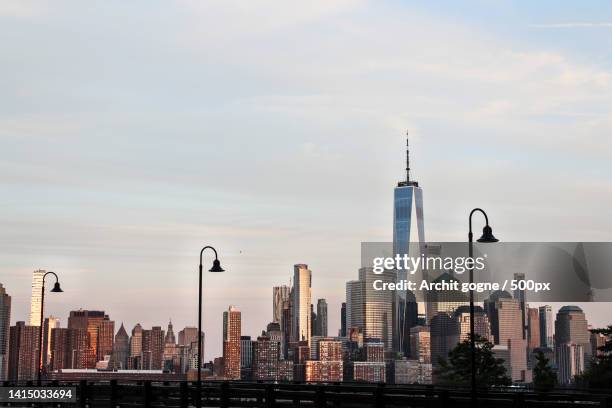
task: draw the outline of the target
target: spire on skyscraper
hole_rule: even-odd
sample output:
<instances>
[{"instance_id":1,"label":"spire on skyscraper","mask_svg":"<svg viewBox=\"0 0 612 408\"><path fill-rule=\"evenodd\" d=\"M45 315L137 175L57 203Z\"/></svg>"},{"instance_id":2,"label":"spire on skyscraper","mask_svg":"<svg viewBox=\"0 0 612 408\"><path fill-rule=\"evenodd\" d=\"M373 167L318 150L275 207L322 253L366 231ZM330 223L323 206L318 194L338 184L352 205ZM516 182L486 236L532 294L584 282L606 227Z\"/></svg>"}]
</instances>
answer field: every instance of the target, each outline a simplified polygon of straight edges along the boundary
<instances>
[{"instance_id":1,"label":"spire on skyscraper","mask_svg":"<svg viewBox=\"0 0 612 408\"><path fill-rule=\"evenodd\" d=\"M410 171L409 152L409 132L407 129L406 134L406 182L409 183L410 181Z\"/></svg>"},{"instance_id":2,"label":"spire on skyscraper","mask_svg":"<svg viewBox=\"0 0 612 408\"><path fill-rule=\"evenodd\" d=\"M407 129L406 134L406 167L405 169L406 173L406 177L405 181L401 181L398 183L398 187L413 186L418 187L418 182L416 181L412 181L410 178L410 168L409 147L409 132Z\"/></svg>"}]
</instances>

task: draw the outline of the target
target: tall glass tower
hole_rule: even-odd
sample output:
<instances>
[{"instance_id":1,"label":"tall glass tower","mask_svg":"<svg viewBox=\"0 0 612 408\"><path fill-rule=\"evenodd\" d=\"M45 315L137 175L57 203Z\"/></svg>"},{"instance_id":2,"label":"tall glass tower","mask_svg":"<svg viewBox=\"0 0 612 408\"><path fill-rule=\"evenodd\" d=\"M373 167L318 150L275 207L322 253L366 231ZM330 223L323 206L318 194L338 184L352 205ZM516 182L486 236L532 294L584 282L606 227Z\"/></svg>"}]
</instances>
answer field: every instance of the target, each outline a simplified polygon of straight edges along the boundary
<instances>
[{"instance_id":1,"label":"tall glass tower","mask_svg":"<svg viewBox=\"0 0 612 408\"><path fill-rule=\"evenodd\" d=\"M398 183L394 190L393 225L393 247L394 255L397 254L418 257L425 253L425 245L423 208L423 193L417 181L410 179L409 147L407 136L406 143L406 179ZM396 351L409 355L410 344L409 339L410 328L417 324L417 305L413 294L406 291L402 292L398 291L396 295L393 320L393 344ZM407 272L402 270L397 272L397 279L400 281L407 278ZM416 251L418 247L418 253L410 253Z\"/></svg>"}]
</instances>

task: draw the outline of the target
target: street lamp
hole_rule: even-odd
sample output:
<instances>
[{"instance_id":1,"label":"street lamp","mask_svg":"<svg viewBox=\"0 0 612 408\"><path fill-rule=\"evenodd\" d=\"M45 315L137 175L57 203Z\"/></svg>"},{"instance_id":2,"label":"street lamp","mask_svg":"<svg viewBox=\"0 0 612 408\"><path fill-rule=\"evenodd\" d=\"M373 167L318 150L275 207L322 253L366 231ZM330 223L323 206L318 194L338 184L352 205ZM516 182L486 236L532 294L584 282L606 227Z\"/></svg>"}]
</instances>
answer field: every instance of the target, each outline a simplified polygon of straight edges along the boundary
<instances>
[{"instance_id":1,"label":"street lamp","mask_svg":"<svg viewBox=\"0 0 612 408\"><path fill-rule=\"evenodd\" d=\"M55 276L56 281L53 288L51 292L57 293L63 291L60 286L57 274L55 272L49 271L44 274L42 279L41 298L40 324L39 331L39 344L38 367L37 384L41 387L42 380L41 376L42 376L43 365L42 358L43 337L44 309L45 282L46 275L51 274Z\"/></svg>"},{"instance_id":2,"label":"street lamp","mask_svg":"<svg viewBox=\"0 0 612 408\"><path fill-rule=\"evenodd\" d=\"M471 361L471 391L472 407L476 407L477 403L476 388L475 346L475 328L474 305L474 294L472 286L473 282L473 265L469 270L470 294L470 339ZM473 242L472 221L472 217L475 212L479 212L483 214L485 218L485 225L482 236L476 241L483 243L494 243L500 241L493 236L492 229L489 225L488 216L481 208L475 208L470 212L469 219L469 232L468 236L469 242L469 258L473 259Z\"/></svg>"},{"instance_id":3,"label":"street lamp","mask_svg":"<svg viewBox=\"0 0 612 408\"><path fill-rule=\"evenodd\" d=\"M221 266L218 257L216 249L211 246L206 246L200 251L199 274L199 289L198 312L198 358L197 381L197 389L198 389L196 406L201 408L201 394L202 386L201 381L202 343L201 327L202 319L202 273L203 269L202 262L202 258L203 252L207 249L214 251L215 257L212 266L209 270L209 272L224 272L224 270Z\"/></svg>"}]
</instances>

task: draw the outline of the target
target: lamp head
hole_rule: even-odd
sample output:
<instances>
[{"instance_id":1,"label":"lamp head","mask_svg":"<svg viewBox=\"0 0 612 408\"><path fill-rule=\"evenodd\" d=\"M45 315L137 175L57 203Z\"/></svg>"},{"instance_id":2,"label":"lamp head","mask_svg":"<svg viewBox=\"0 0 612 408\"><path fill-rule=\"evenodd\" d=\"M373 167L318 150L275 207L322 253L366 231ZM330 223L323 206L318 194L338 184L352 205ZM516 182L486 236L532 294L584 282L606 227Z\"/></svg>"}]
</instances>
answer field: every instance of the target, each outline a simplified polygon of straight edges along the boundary
<instances>
[{"instance_id":1,"label":"lamp head","mask_svg":"<svg viewBox=\"0 0 612 408\"><path fill-rule=\"evenodd\" d=\"M488 243L492 243L500 241L496 238L495 238L492 232L492 228L488 225L486 225L483 229L483 233L481 237L477 240L477 242Z\"/></svg>"},{"instance_id":2,"label":"lamp head","mask_svg":"<svg viewBox=\"0 0 612 408\"><path fill-rule=\"evenodd\" d=\"M209 268L209 272L224 272L224 269L221 267L220 262L218 259L215 259L211 268L210 270Z\"/></svg>"},{"instance_id":3,"label":"lamp head","mask_svg":"<svg viewBox=\"0 0 612 408\"><path fill-rule=\"evenodd\" d=\"M55 282L53 289L52 288L51 292L63 292L63 291L60 286L59 282Z\"/></svg>"}]
</instances>

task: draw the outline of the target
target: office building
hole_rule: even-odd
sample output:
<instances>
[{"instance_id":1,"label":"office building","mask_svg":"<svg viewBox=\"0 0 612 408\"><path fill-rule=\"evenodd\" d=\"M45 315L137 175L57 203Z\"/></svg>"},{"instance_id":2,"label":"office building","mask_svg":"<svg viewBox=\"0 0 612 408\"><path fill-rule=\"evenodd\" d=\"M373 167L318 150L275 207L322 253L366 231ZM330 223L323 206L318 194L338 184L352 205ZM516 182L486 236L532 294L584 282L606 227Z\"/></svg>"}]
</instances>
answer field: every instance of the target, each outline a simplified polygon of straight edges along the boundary
<instances>
[{"instance_id":1,"label":"office building","mask_svg":"<svg viewBox=\"0 0 612 408\"><path fill-rule=\"evenodd\" d=\"M341 307L341 326L339 334L340 337L346 337L347 335L347 317L346 306L346 302L342 302Z\"/></svg>"},{"instance_id":2,"label":"office building","mask_svg":"<svg viewBox=\"0 0 612 408\"><path fill-rule=\"evenodd\" d=\"M558 344L556 348L556 358L558 369L558 379L560 384L567 385L572 383L576 375L582 374L585 368L585 351L582 344L568 343L564 343L562 344Z\"/></svg>"},{"instance_id":3,"label":"office building","mask_svg":"<svg viewBox=\"0 0 612 408\"><path fill-rule=\"evenodd\" d=\"M528 349L530 353L535 349L540 347L541 338L540 331L540 316L539 309L535 308L527 308L527 339Z\"/></svg>"},{"instance_id":4,"label":"office building","mask_svg":"<svg viewBox=\"0 0 612 408\"><path fill-rule=\"evenodd\" d=\"M282 285L273 287L273 322L280 323L282 318L282 314L284 302L290 301L291 287L286 285Z\"/></svg>"},{"instance_id":5,"label":"office building","mask_svg":"<svg viewBox=\"0 0 612 408\"><path fill-rule=\"evenodd\" d=\"M60 327L60 319L53 316L44 319L43 328L43 339L42 358L42 362L44 367L48 367L50 363L51 355L51 333L52 329Z\"/></svg>"},{"instance_id":6,"label":"office building","mask_svg":"<svg viewBox=\"0 0 612 408\"><path fill-rule=\"evenodd\" d=\"M0 381L4 381L8 379L9 351L9 343L11 308L11 296L9 296L6 290L0 282Z\"/></svg>"},{"instance_id":7,"label":"office building","mask_svg":"<svg viewBox=\"0 0 612 408\"><path fill-rule=\"evenodd\" d=\"M43 278L46 272L45 270L35 270L32 275L31 296L30 305L29 326L40 326L42 300L42 296Z\"/></svg>"},{"instance_id":8,"label":"office building","mask_svg":"<svg viewBox=\"0 0 612 408\"><path fill-rule=\"evenodd\" d=\"M431 347L430 326L423 326L422 325L411 327L410 338L411 345L410 349L411 353L410 358L427 364L431 364Z\"/></svg>"},{"instance_id":9,"label":"office building","mask_svg":"<svg viewBox=\"0 0 612 408\"><path fill-rule=\"evenodd\" d=\"M39 326L28 326L22 321L18 321L15 326L11 326L9 332L9 359L8 376L9 380L24 381L34 380L37 376L38 368L38 359L40 351L39 344Z\"/></svg>"},{"instance_id":10,"label":"office building","mask_svg":"<svg viewBox=\"0 0 612 408\"><path fill-rule=\"evenodd\" d=\"M554 324L552 312L552 309L550 305L545 305L538 308L539 313L540 333L540 346L552 349L554 348Z\"/></svg>"},{"instance_id":11,"label":"office building","mask_svg":"<svg viewBox=\"0 0 612 408\"><path fill-rule=\"evenodd\" d=\"M223 347L224 369L224 377L228 379L240 379L241 357L241 352L240 348L241 344L241 312L234 306L229 306L229 309L223 313Z\"/></svg>"},{"instance_id":12,"label":"office building","mask_svg":"<svg viewBox=\"0 0 612 408\"><path fill-rule=\"evenodd\" d=\"M163 357L165 336L164 332L161 328L161 326L154 326L149 330L142 330L142 351L141 355L142 369L147 370L161 370Z\"/></svg>"},{"instance_id":13,"label":"office building","mask_svg":"<svg viewBox=\"0 0 612 408\"><path fill-rule=\"evenodd\" d=\"M309 342L312 330L311 327L311 287L312 273L304 263L294 265L292 315L292 330L293 341L304 341Z\"/></svg>"},{"instance_id":14,"label":"office building","mask_svg":"<svg viewBox=\"0 0 612 408\"><path fill-rule=\"evenodd\" d=\"M128 357L130 353L129 337L122 323L115 337L112 356L113 366L114 369L127 369L127 365Z\"/></svg>"},{"instance_id":15,"label":"office building","mask_svg":"<svg viewBox=\"0 0 612 408\"><path fill-rule=\"evenodd\" d=\"M70 311L68 321L68 329L83 329L87 330L88 336L88 344L86 349L79 352L83 368L95 368L97 361L104 360L104 355L111 354L114 331L114 322L111 322L108 315L103 311L85 310Z\"/></svg>"},{"instance_id":16,"label":"office building","mask_svg":"<svg viewBox=\"0 0 612 408\"><path fill-rule=\"evenodd\" d=\"M373 269L370 267L359 269L358 281L349 281L346 285L346 303L347 331L356 328L362 333L364 338L376 338L381 340L387 349L391 349L393 344L393 306L394 292L386 290L375 290L373 286L374 280L380 280L384 282L391 283L395 281L395 271L385 271L380 274L374 274Z\"/></svg>"},{"instance_id":17,"label":"office building","mask_svg":"<svg viewBox=\"0 0 612 408\"><path fill-rule=\"evenodd\" d=\"M459 306L452 315L457 322L457 326L459 330L457 342L458 343L469 340L471 331L470 316L470 306ZM481 306L474 306L474 330L477 335L489 341L492 341L491 329L488 317Z\"/></svg>"},{"instance_id":18,"label":"office building","mask_svg":"<svg viewBox=\"0 0 612 408\"><path fill-rule=\"evenodd\" d=\"M317 299L317 306L316 335L326 337L328 334L328 307L327 303L325 299Z\"/></svg>"},{"instance_id":19,"label":"office building","mask_svg":"<svg viewBox=\"0 0 612 408\"><path fill-rule=\"evenodd\" d=\"M424 220L423 211L423 192L417 181L410 179L409 146L406 138L406 179L398 183L394 190L393 219L393 254L402 256L405 254L418 257L425 252ZM393 329L393 345L395 350L409 355L409 343L408 339L410 327L416 325L416 322L412 323L412 319L409 315L414 308L407 304L411 301L407 290L398 292L394 302L395 308L392 325ZM399 282L407 278L407 273L404 269L396 272L396 278ZM418 251L416 254L411 252Z\"/></svg>"}]
</instances>

